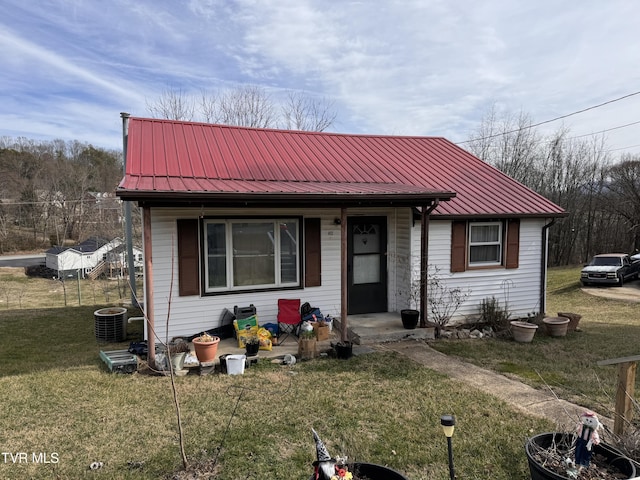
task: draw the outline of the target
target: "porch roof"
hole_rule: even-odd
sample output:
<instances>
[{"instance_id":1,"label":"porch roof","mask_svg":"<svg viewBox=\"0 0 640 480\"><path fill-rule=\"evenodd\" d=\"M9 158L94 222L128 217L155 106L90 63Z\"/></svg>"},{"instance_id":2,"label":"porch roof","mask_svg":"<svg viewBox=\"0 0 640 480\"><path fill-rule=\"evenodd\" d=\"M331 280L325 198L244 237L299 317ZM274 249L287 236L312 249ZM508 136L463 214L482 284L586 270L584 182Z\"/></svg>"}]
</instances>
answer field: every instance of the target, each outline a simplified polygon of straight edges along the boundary
<instances>
[{"instance_id":1,"label":"porch roof","mask_svg":"<svg viewBox=\"0 0 640 480\"><path fill-rule=\"evenodd\" d=\"M495 169L444 138L360 135L264 129L131 117L129 121L125 175L116 192L122 199L157 205L182 203L195 205L210 204L230 206L269 205L372 205L419 206L440 203L432 215L485 215L556 216L564 213L561 208Z\"/></svg>"}]
</instances>

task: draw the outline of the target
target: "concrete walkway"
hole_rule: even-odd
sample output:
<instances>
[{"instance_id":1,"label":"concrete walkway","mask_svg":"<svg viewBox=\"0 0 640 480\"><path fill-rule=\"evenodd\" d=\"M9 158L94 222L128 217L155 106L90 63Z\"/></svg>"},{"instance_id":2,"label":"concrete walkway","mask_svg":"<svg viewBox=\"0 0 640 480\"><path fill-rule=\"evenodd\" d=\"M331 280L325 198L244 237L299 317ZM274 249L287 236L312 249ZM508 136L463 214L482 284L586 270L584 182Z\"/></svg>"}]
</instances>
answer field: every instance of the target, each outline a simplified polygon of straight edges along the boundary
<instances>
[{"instance_id":1,"label":"concrete walkway","mask_svg":"<svg viewBox=\"0 0 640 480\"><path fill-rule=\"evenodd\" d=\"M379 348L397 352L435 371L439 372L496 397L524 412L538 417L545 418L555 423L558 431L573 431L580 415L587 408L556 398L550 390L539 390L495 372L474 365L441 353L428 346L425 342L413 340L402 341L381 344ZM598 414L600 421L611 429L613 425L612 420Z\"/></svg>"}]
</instances>

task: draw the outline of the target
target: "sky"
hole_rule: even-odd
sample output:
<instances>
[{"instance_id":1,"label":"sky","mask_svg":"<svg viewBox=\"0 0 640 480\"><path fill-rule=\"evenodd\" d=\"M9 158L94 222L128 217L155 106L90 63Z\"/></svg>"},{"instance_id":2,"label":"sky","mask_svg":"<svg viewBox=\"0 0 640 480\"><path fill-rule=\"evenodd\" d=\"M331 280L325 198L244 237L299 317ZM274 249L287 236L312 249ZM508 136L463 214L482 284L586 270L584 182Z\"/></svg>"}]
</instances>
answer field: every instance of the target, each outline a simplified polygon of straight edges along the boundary
<instances>
[{"instance_id":1,"label":"sky","mask_svg":"<svg viewBox=\"0 0 640 480\"><path fill-rule=\"evenodd\" d=\"M200 91L218 92L244 85L259 85L276 99L293 90L316 99L330 99L337 116L329 131L366 134L443 136L456 143L470 139L492 107L507 114L527 113L535 124L624 97L629 97L538 127L543 135L566 127L574 137L602 132L611 155L640 154L640 2L625 0L472 0L135 0L0 0L0 137L76 140L109 149L122 149L122 111L141 117L152 116L147 106L169 90L197 95Z\"/></svg>"}]
</instances>

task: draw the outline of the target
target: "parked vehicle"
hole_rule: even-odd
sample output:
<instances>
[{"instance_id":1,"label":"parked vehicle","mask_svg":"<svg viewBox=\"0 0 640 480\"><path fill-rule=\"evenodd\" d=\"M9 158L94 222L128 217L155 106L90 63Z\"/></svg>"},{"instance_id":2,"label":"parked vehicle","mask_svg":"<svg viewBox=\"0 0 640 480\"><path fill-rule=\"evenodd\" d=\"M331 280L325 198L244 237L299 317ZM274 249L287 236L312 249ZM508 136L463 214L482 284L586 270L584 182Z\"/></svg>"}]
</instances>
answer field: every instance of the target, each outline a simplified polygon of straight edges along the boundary
<instances>
[{"instance_id":1,"label":"parked vehicle","mask_svg":"<svg viewBox=\"0 0 640 480\"><path fill-rule=\"evenodd\" d=\"M600 254L594 256L589 264L584 267L581 272L581 282L583 286L594 285L598 284L603 285L612 285L621 286L626 282L632 280L637 279L640 271L640 258L632 259L628 254Z\"/></svg>"}]
</instances>

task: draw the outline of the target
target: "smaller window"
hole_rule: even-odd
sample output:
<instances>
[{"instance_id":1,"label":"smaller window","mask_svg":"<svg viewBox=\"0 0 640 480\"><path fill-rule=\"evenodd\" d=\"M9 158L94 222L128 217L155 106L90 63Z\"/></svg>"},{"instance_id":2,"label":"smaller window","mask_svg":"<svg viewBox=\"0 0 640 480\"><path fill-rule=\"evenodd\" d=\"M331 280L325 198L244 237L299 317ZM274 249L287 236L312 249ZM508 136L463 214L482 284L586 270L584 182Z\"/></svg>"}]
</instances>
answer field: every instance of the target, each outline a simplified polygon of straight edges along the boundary
<instances>
[{"instance_id":1,"label":"smaller window","mask_svg":"<svg viewBox=\"0 0 640 480\"><path fill-rule=\"evenodd\" d=\"M502 224L499 222L478 222L469 224L469 266L501 265L502 261Z\"/></svg>"}]
</instances>

